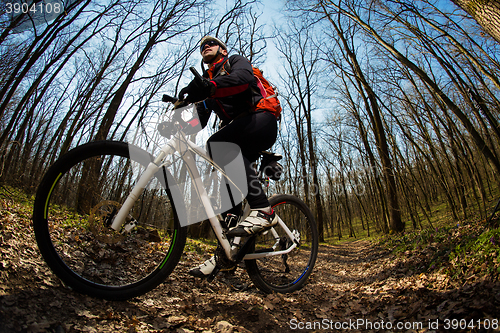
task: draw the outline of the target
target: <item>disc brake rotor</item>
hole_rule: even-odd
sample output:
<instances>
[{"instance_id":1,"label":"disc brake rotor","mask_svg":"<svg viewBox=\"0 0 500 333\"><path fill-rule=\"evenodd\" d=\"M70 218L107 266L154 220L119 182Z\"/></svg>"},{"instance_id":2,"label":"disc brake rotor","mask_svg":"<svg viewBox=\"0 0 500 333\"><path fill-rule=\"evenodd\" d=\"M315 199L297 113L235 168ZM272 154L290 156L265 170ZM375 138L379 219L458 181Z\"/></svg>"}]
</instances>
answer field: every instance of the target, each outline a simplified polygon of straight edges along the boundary
<instances>
[{"instance_id":1,"label":"disc brake rotor","mask_svg":"<svg viewBox=\"0 0 500 333\"><path fill-rule=\"evenodd\" d=\"M94 206L90 214L89 221L90 229L97 239L103 243L112 244L122 241L126 236L117 231L111 228L111 224L114 218L121 206L121 204L114 201L104 200Z\"/></svg>"}]
</instances>

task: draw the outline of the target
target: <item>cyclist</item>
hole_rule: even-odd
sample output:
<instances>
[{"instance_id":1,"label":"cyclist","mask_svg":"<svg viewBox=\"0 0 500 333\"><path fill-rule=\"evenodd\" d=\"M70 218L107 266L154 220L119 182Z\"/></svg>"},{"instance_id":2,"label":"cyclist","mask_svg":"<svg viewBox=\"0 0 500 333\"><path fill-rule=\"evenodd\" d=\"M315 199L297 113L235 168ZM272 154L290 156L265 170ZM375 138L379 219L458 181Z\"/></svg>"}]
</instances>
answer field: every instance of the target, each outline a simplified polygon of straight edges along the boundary
<instances>
[{"instance_id":1,"label":"cyclist","mask_svg":"<svg viewBox=\"0 0 500 333\"><path fill-rule=\"evenodd\" d=\"M243 158L249 191L246 197L251 209L250 215L243 221L228 231L227 236L231 237L252 235L268 229L277 224L277 218L258 179L256 172L252 165L260 157L260 152L269 149L275 143L277 136L277 120L274 114L268 110L256 109L257 102L263 97L258 88L251 64L245 57L238 55L229 56L225 43L215 37L205 36L200 43L200 51L203 63L209 66L207 71L203 65L203 76L208 84L204 85L195 80L179 92L179 99L192 103L197 103L197 110L201 126L205 127L212 111L221 119L220 129L209 138L207 144L210 152L210 144L216 142L230 142L239 146ZM192 276L201 277L208 277L216 267L214 256L189 272Z\"/></svg>"}]
</instances>

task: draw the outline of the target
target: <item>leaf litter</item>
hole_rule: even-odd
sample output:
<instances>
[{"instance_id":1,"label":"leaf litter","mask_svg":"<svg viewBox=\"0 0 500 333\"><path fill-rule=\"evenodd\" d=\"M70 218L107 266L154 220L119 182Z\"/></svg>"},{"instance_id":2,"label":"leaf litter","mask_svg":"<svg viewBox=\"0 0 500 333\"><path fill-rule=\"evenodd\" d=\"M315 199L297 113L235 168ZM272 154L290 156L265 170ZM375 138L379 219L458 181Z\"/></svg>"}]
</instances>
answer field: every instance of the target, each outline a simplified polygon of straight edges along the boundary
<instances>
[{"instance_id":1,"label":"leaf litter","mask_svg":"<svg viewBox=\"0 0 500 333\"><path fill-rule=\"evenodd\" d=\"M242 267L233 274L221 274L211 283L189 276L187 270L210 256L209 246L206 252L189 251L184 254L175 270L159 287L143 296L126 301L108 301L82 295L65 288L44 262L38 251L32 230L30 214L25 205L10 201L0 207L0 332L206 332L288 332L299 327L312 328L304 331L335 331L334 324L360 320L373 323L422 323L405 332L425 332L442 331L428 328L428 322L439 320L442 329L445 320L492 320L500 318L500 285L497 274L470 274L466 276L454 277L443 268L430 270L427 265L437 249L413 249L398 255L379 245L361 240L332 245L320 245L318 260L313 273L304 289L288 294L263 294L252 284ZM384 331L358 325L352 332ZM328 328L324 326L307 327L307 323L330 324ZM460 331L480 332L477 328L469 327Z\"/></svg>"}]
</instances>

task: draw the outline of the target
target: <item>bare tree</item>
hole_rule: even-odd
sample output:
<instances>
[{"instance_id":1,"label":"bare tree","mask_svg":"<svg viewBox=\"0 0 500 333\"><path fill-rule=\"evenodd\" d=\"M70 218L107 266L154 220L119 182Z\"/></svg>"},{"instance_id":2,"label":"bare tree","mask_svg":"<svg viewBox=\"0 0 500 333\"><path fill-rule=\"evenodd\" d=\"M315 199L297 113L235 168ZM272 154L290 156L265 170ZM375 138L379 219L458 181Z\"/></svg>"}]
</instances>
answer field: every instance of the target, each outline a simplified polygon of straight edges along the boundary
<instances>
[{"instance_id":1,"label":"bare tree","mask_svg":"<svg viewBox=\"0 0 500 333\"><path fill-rule=\"evenodd\" d=\"M304 177L304 186L306 203L310 194L314 197L316 218L321 241L322 241L324 236L323 229L323 207L321 195L321 186L319 178L319 165L314 137L313 122L314 101L313 101L318 78L319 50L314 46L314 42L307 29L292 26L290 32L280 31L278 50L286 62L287 81L290 83L287 86L287 103L289 104L294 116L295 130L299 139L299 151L304 173L307 169L312 176L312 189L309 188L308 180ZM306 158L308 161L308 168L306 168Z\"/></svg>"},{"instance_id":2,"label":"bare tree","mask_svg":"<svg viewBox=\"0 0 500 333\"><path fill-rule=\"evenodd\" d=\"M429 86L436 95L457 117L472 137L478 148L484 155L494 166L497 172L500 172L500 162L491 151L480 134L470 120L453 100L449 98L439 86L424 70L398 50L395 46L382 37L368 22L366 22L354 11L345 10L336 4L332 4L335 8L358 24L369 34L398 61L402 64L407 67Z\"/></svg>"},{"instance_id":3,"label":"bare tree","mask_svg":"<svg viewBox=\"0 0 500 333\"><path fill-rule=\"evenodd\" d=\"M144 64L155 45L161 42L165 42L172 38L193 28L192 25L183 26L182 22L183 14L196 5L196 0L192 1L183 1L177 2L171 5L167 2L160 1L155 4L149 20L145 22L146 26L152 28L148 32L148 37L145 46L139 50L137 58L127 74L123 82L114 93L113 97L102 120L94 140L101 140L106 138L127 90L134 77L141 67Z\"/></svg>"},{"instance_id":4,"label":"bare tree","mask_svg":"<svg viewBox=\"0 0 500 333\"><path fill-rule=\"evenodd\" d=\"M404 224L401 219L395 176L390 154L378 101L376 94L363 72L355 54L348 42L339 24L334 20L330 11L322 3L322 8L324 13L334 29L338 37L341 41L341 45L351 66L356 79L360 86L363 90L369 102L367 109L372 125L377 144L377 147L382 164L387 194L387 199L390 219L389 220L391 230L398 232L404 230ZM338 19L341 17L339 10Z\"/></svg>"}]
</instances>

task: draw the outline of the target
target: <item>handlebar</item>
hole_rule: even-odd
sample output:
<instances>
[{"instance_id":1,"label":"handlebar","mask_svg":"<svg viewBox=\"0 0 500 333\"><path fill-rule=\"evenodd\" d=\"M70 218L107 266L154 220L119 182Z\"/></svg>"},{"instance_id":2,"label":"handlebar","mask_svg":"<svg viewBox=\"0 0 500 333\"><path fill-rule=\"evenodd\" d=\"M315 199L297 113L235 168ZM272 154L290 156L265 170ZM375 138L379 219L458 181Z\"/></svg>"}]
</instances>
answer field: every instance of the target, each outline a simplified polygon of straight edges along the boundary
<instances>
[{"instance_id":1,"label":"handlebar","mask_svg":"<svg viewBox=\"0 0 500 333\"><path fill-rule=\"evenodd\" d=\"M158 129L163 137L170 137L175 131L175 127L173 123L169 122L163 122L158 125ZM183 100L179 100L178 98L163 94L162 98L162 102L170 103L174 104L174 110L175 110L186 106L190 104ZM189 67L190 70L194 76L195 81L204 86L207 87L209 83L206 79L202 77L199 73L194 67ZM174 112L173 119L179 124L181 128L185 128L189 126L182 118L180 112Z\"/></svg>"},{"instance_id":2,"label":"handlebar","mask_svg":"<svg viewBox=\"0 0 500 333\"><path fill-rule=\"evenodd\" d=\"M183 120L180 112L175 112L175 110L171 119L176 121L174 122L169 121L158 124L157 128L161 135L168 138L174 134L177 130L175 123L179 124L181 129L189 127L189 124ZM174 104L174 110L181 108L190 104L185 101L177 99L178 98L163 94L162 98L162 102L170 103Z\"/></svg>"},{"instance_id":3,"label":"handlebar","mask_svg":"<svg viewBox=\"0 0 500 333\"><path fill-rule=\"evenodd\" d=\"M170 95L163 94L162 98L162 102L168 102L173 103L173 104L177 102L179 100L175 97L169 96Z\"/></svg>"}]
</instances>

